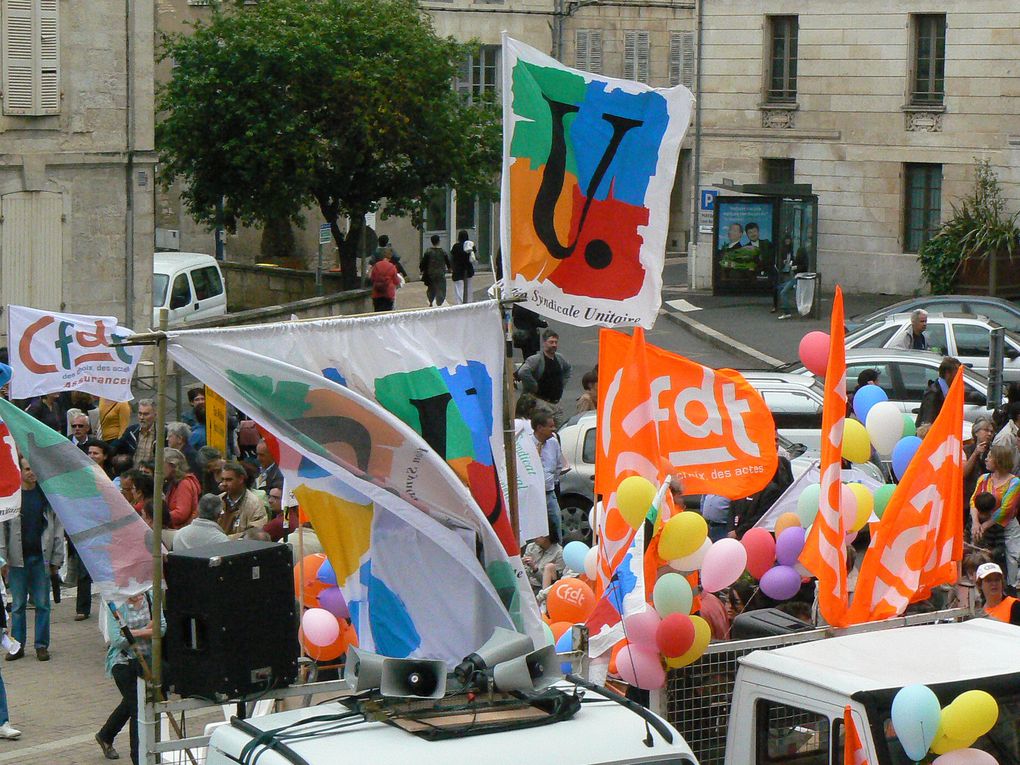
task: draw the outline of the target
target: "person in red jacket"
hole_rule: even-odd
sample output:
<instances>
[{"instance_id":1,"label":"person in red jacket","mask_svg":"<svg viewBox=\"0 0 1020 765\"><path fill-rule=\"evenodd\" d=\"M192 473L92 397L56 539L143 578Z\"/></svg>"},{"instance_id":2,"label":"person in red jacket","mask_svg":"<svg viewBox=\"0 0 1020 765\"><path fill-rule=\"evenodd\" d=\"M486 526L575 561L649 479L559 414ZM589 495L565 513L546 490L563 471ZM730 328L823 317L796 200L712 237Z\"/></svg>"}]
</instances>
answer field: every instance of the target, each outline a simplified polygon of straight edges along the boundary
<instances>
[{"instance_id":1,"label":"person in red jacket","mask_svg":"<svg viewBox=\"0 0 1020 765\"><path fill-rule=\"evenodd\" d=\"M392 262L393 254L392 248L386 246L382 251L382 258L373 265L370 274L370 279L372 283L372 293L373 307L375 312L393 310L396 290L401 285L400 277L396 267Z\"/></svg>"},{"instance_id":2,"label":"person in red jacket","mask_svg":"<svg viewBox=\"0 0 1020 765\"><path fill-rule=\"evenodd\" d=\"M183 453L177 449L165 448L163 454L166 475L164 485L166 505L169 509L172 529L179 529L189 524L197 514L198 502L202 492L198 479L188 471L188 462Z\"/></svg>"}]
</instances>

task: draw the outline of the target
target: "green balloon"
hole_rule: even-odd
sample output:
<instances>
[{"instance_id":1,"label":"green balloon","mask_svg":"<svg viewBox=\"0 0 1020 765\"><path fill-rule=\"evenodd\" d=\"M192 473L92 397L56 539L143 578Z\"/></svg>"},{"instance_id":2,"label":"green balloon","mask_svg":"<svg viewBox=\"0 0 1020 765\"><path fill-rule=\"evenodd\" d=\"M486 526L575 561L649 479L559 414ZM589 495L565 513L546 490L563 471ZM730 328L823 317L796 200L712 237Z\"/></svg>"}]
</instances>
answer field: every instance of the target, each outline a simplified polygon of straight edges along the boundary
<instances>
[{"instance_id":1,"label":"green balloon","mask_svg":"<svg viewBox=\"0 0 1020 765\"><path fill-rule=\"evenodd\" d=\"M820 488L819 483L813 483L806 486L797 499L797 504L796 513L800 519L801 525L805 528L812 524L819 510Z\"/></svg>"},{"instance_id":2,"label":"green balloon","mask_svg":"<svg viewBox=\"0 0 1020 765\"><path fill-rule=\"evenodd\" d=\"M660 576L656 582L653 591L653 605L659 616L663 618L673 613L690 614L693 603L693 591L688 581L684 576L674 573L667 573Z\"/></svg>"},{"instance_id":3,"label":"green balloon","mask_svg":"<svg viewBox=\"0 0 1020 765\"><path fill-rule=\"evenodd\" d=\"M912 436L916 435L916 429L915 422L909 414L903 413L904 425L902 437Z\"/></svg>"},{"instance_id":4,"label":"green balloon","mask_svg":"<svg viewBox=\"0 0 1020 765\"><path fill-rule=\"evenodd\" d=\"M555 645L555 639L554 634L551 629L549 625L543 621L542 624L546 645Z\"/></svg>"},{"instance_id":5,"label":"green balloon","mask_svg":"<svg viewBox=\"0 0 1020 765\"><path fill-rule=\"evenodd\" d=\"M887 505L896 488L895 484L883 484L874 490L874 511L878 518L882 518Z\"/></svg>"}]
</instances>

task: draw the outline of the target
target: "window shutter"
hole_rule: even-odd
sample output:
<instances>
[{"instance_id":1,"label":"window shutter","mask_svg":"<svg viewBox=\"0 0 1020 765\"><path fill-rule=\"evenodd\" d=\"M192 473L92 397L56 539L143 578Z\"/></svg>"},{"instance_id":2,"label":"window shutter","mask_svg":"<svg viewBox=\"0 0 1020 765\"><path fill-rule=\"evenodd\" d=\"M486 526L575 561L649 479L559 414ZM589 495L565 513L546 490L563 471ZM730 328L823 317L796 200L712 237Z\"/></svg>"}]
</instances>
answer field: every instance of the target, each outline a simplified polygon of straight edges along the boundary
<instances>
[{"instance_id":1,"label":"window shutter","mask_svg":"<svg viewBox=\"0 0 1020 765\"><path fill-rule=\"evenodd\" d=\"M626 31L625 36L624 59L624 64L623 79L635 79L637 39L637 33L632 31Z\"/></svg>"},{"instance_id":2,"label":"window shutter","mask_svg":"<svg viewBox=\"0 0 1020 765\"><path fill-rule=\"evenodd\" d=\"M688 88L693 90L695 77L695 65L696 61L695 52L695 39L694 32L690 31L680 32L681 67L680 65L680 82Z\"/></svg>"},{"instance_id":3,"label":"window shutter","mask_svg":"<svg viewBox=\"0 0 1020 765\"><path fill-rule=\"evenodd\" d=\"M649 35L647 32L637 32L637 39L638 54L637 61L637 80L644 83L649 81L650 58Z\"/></svg>"},{"instance_id":4,"label":"window shutter","mask_svg":"<svg viewBox=\"0 0 1020 765\"><path fill-rule=\"evenodd\" d=\"M577 30L575 37L575 68L582 70L587 70L589 66L589 32L586 30Z\"/></svg>"},{"instance_id":5,"label":"window shutter","mask_svg":"<svg viewBox=\"0 0 1020 765\"><path fill-rule=\"evenodd\" d=\"M35 67L33 24L33 10L34 0L6 0L3 5L3 19L4 113L13 115L32 114L35 103L34 71Z\"/></svg>"},{"instance_id":6,"label":"window shutter","mask_svg":"<svg viewBox=\"0 0 1020 765\"><path fill-rule=\"evenodd\" d=\"M603 69L602 44L602 32L597 30L589 32L589 58L588 63L589 67L588 71L598 74L602 74Z\"/></svg>"},{"instance_id":7,"label":"window shutter","mask_svg":"<svg viewBox=\"0 0 1020 765\"><path fill-rule=\"evenodd\" d=\"M681 53L681 37L683 33L679 32L673 32L670 36L669 65L669 82L671 86L679 85L681 81L682 54Z\"/></svg>"},{"instance_id":8,"label":"window shutter","mask_svg":"<svg viewBox=\"0 0 1020 765\"><path fill-rule=\"evenodd\" d=\"M38 114L58 114L60 109L59 35L58 22L59 13L58 0L39 0L39 36L38 61L39 81Z\"/></svg>"}]
</instances>

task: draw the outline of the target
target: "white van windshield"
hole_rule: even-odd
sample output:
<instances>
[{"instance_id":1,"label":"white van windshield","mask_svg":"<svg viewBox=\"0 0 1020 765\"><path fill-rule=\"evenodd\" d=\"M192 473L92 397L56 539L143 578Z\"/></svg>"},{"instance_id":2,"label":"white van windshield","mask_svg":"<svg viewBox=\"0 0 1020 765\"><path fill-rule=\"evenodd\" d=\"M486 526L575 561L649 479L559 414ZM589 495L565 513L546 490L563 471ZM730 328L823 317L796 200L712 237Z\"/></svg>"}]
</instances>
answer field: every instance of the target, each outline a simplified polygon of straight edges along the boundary
<instances>
[{"instance_id":1,"label":"white van windshield","mask_svg":"<svg viewBox=\"0 0 1020 765\"><path fill-rule=\"evenodd\" d=\"M156 307L161 307L165 305L167 288L169 280L168 274L153 273L153 305Z\"/></svg>"}]
</instances>

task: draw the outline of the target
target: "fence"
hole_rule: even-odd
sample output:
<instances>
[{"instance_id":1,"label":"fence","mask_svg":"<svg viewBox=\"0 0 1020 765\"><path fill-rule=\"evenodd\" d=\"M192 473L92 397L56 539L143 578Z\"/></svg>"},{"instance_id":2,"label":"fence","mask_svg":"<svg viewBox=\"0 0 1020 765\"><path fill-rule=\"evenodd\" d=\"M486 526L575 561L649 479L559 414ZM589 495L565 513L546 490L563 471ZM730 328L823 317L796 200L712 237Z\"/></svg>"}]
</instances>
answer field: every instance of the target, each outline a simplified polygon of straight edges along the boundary
<instances>
[{"instance_id":1,"label":"fence","mask_svg":"<svg viewBox=\"0 0 1020 765\"><path fill-rule=\"evenodd\" d=\"M710 644L702 658L687 667L669 672L665 692L659 695L661 709L655 710L681 732L701 765L723 765L731 701L740 658L755 650L769 650L831 637L944 621L960 620L973 616L971 610L963 608L909 616L837 630L826 628L779 636Z\"/></svg>"}]
</instances>

